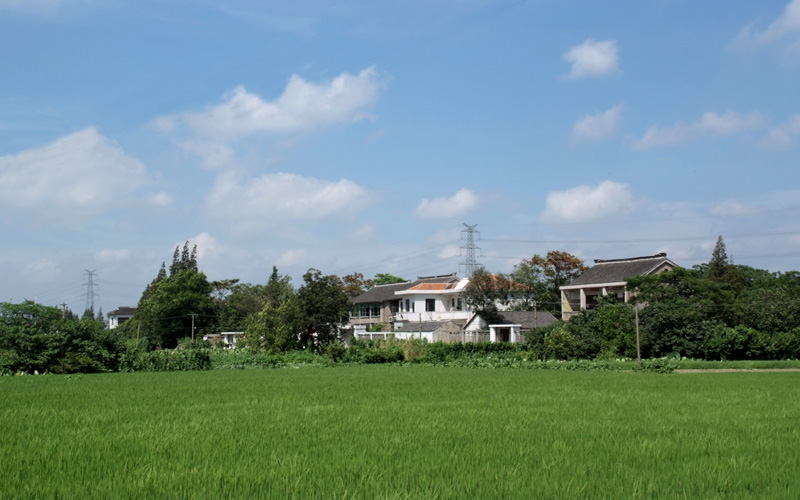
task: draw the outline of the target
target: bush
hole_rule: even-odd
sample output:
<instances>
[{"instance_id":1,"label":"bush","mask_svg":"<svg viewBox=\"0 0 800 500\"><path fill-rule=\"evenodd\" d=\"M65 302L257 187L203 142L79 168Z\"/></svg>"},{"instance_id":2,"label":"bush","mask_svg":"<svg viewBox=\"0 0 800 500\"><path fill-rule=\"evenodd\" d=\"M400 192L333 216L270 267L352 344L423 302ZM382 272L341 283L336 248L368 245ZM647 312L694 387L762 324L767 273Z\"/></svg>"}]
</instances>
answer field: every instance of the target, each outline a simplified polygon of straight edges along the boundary
<instances>
[{"instance_id":1,"label":"bush","mask_svg":"<svg viewBox=\"0 0 800 500\"><path fill-rule=\"evenodd\" d=\"M633 370L634 372L663 373L674 373L677 367L676 361L672 358L663 357L665 358L655 358L642 360L640 364L634 365Z\"/></svg>"}]
</instances>

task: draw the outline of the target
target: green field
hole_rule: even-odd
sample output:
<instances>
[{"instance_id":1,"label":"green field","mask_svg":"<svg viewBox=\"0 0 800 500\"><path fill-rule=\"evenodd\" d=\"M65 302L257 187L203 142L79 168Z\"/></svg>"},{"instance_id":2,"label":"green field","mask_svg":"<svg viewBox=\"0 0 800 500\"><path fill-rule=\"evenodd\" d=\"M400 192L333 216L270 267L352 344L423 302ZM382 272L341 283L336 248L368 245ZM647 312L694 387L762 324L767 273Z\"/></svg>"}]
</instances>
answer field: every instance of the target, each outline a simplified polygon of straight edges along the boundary
<instances>
[{"instance_id":1,"label":"green field","mask_svg":"<svg viewBox=\"0 0 800 500\"><path fill-rule=\"evenodd\" d=\"M800 498L800 373L745 373L653 374L466 368L394 365L318 368L53 376L0 377L0 498L704 498Z\"/></svg>"}]
</instances>

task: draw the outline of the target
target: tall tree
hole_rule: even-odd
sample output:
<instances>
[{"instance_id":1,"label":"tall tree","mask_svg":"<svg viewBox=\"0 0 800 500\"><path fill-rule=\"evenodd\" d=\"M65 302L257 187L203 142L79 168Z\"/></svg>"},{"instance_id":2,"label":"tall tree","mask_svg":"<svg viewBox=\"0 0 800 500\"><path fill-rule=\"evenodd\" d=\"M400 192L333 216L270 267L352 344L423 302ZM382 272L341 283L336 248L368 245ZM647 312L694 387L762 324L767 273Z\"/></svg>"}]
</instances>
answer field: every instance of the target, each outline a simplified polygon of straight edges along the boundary
<instances>
[{"instance_id":1,"label":"tall tree","mask_svg":"<svg viewBox=\"0 0 800 500\"><path fill-rule=\"evenodd\" d=\"M568 284L589 268L579 258L567 252L557 251L550 251L543 257L535 253L529 260L523 260L521 264L524 268L529 280L533 280L530 284L534 288L533 292L537 294L536 302L539 307L554 314L558 314L561 308L560 287ZM536 283L540 276L544 278L544 283Z\"/></svg>"},{"instance_id":2,"label":"tall tree","mask_svg":"<svg viewBox=\"0 0 800 500\"><path fill-rule=\"evenodd\" d=\"M464 301L468 309L478 314L485 320L491 323L497 319L500 310L500 306L508 304L510 289L510 282L504 275L500 274L495 275L487 271L482 267L478 267L470 278L468 283L464 290L463 295Z\"/></svg>"},{"instance_id":3,"label":"tall tree","mask_svg":"<svg viewBox=\"0 0 800 500\"><path fill-rule=\"evenodd\" d=\"M706 269L706 277L711 280L719 283L738 294L745 286L744 277L740 271L732 262L728 257L725 244L721 235L718 238L710 260Z\"/></svg>"},{"instance_id":4,"label":"tall tree","mask_svg":"<svg viewBox=\"0 0 800 500\"><path fill-rule=\"evenodd\" d=\"M352 303L341 287L341 280L335 275L323 275L319 270L311 268L303 276L304 283L298 291L298 299L301 312L303 316L303 330L301 334L301 342L307 345L324 345L333 341L337 338L340 326L347 318Z\"/></svg>"},{"instance_id":5,"label":"tall tree","mask_svg":"<svg viewBox=\"0 0 800 500\"><path fill-rule=\"evenodd\" d=\"M707 273L707 278L717 281L721 281L730 263L728 258L725 244L721 235L718 238L713 251L711 259L708 264Z\"/></svg>"},{"instance_id":6,"label":"tall tree","mask_svg":"<svg viewBox=\"0 0 800 500\"><path fill-rule=\"evenodd\" d=\"M135 326L151 347L175 348L180 338L191 337L194 333L196 339L205 332L214 330L217 314L212 295L213 287L205 275L192 264L187 242L184 246L185 259L181 258L177 246L170 269L170 275L167 277L164 264L156 277L146 288L139 302L136 313L127 330L132 332Z\"/></svg>"},{"instance_id":7,"label":"tall tree","mask_svg":"<svg viewBox=\"0 0 800 500\"><path fill-rule=\"evenodd\" d=\"M342 283L342 288L344 292L348 297L351 300L363 294L374 285L374 281L369 279L365 279L363 274L357 272L345 276L341 279Z\"/></svg>"}]
</instances>

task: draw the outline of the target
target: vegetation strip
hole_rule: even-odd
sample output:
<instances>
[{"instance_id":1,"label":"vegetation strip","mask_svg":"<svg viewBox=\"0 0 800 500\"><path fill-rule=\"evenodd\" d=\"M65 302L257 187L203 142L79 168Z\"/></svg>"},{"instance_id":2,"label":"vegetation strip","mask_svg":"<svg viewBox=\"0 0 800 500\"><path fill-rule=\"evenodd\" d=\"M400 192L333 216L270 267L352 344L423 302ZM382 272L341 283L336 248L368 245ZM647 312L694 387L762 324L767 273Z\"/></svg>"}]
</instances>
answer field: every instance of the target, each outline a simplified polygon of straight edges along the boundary
<instances>
[{"instance_id":1,"label":"vegetation strip","mask_svg":"<svg viewBox=\"0 0 800 500\"><path fill-rule=\"evenodd\" d=\"M485 369L407 365L342 366L332 369L238 370L0 378L0 498L35 498L668 498L795 499L800 488L800 451L797 446L800 417L800 379L796 373L730 374L723 377L702 373L684 377L616 372Z\"/></svg>"}]
</instances>

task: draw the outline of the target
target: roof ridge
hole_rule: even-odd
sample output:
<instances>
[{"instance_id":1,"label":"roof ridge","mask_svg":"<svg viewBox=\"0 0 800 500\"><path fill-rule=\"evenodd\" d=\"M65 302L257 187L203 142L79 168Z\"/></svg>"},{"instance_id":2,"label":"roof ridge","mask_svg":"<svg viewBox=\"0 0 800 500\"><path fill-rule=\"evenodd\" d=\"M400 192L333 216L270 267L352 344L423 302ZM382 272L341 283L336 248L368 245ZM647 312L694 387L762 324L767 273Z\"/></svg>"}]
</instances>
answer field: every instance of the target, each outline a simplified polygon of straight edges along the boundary
<instances>
[{"instance_id":1,"label":"roof ridge","mask_svg":"<svg viewBox=\"0 0 800 500\"><path fill-rule=\"evenodd\" d=\"M612 263L629 262L643 260L666 259L667 254L666 252L662 252L651 256L644 256L627 258L615 259L610 259L606 260L602 259L595 259L593 263L598 264Z\"/></svg>"}]
</instances>

